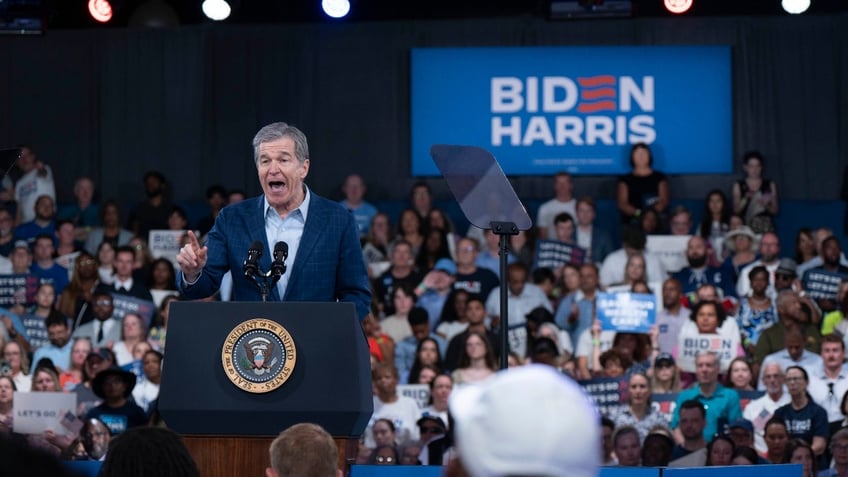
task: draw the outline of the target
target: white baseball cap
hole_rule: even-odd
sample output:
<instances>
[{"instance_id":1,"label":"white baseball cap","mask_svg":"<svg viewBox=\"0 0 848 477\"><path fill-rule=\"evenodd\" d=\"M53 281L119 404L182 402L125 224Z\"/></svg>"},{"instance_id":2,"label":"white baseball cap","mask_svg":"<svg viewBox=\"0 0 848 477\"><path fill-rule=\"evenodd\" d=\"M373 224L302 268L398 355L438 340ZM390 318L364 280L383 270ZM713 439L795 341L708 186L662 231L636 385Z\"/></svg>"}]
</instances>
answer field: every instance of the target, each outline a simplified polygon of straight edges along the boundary
<instances>
[{"instance_id":1,"label":"white baseball cap","mask_svg":"<svg viewBox=\"0 0 848 477\"><path fill-rule=\"evenodd\" d=\"M548 366L533 364L502 371L480 384L464 386L454 390L449 401L450 412L455 419L456 444L462 464L472 477L492 477L516 475L586 477L597 477L600 461L600 423L596 409L580 386L563 374Z\"/></svg>"}]
</instances>

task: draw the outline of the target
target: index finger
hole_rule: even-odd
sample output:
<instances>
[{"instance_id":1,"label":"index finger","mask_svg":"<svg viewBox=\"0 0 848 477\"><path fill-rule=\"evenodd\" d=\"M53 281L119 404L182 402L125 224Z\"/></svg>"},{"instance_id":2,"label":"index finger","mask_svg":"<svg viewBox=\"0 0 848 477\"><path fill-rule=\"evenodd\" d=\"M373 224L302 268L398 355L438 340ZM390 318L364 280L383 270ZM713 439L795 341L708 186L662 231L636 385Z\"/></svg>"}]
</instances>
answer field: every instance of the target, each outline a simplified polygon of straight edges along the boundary
<instances>
[{"instance_id":1,"label":"index finger","mask_svg":"<svg viewBox=\"0 0 848 477\"><path fill-rule=\"evenodd\" d=\"M189 230L188 233L189 238L189 242L192 247L192 249L197 250L201 247L198 240L194 232L194 231Z\"/></svg>"}]
</instances>

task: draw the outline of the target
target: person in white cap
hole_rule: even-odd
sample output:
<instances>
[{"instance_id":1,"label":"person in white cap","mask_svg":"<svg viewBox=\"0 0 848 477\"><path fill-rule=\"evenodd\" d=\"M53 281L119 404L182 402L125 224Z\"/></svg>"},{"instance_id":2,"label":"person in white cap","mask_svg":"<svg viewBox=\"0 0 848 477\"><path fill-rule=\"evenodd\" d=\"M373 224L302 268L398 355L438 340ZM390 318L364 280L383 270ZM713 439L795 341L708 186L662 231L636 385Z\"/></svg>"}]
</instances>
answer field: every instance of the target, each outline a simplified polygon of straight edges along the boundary
<instances>
[{"instance_id":1,"label":"person in white cap","mask_svg":"<svg viewBox=\"0 0 848 477\"><path fill-rule=\"evenodd\" d=\"M599 417L589 398L575 382L550 367L542 365L529 365L501 371L482 383L456 390L451 396L449 404L450 411L455 420L455 440L458 457L449 463L445 473L447 477L466 475L473 477L522 476L546 476L597 477L600 461L600 432Z\"/></svg>"}]
</instances>

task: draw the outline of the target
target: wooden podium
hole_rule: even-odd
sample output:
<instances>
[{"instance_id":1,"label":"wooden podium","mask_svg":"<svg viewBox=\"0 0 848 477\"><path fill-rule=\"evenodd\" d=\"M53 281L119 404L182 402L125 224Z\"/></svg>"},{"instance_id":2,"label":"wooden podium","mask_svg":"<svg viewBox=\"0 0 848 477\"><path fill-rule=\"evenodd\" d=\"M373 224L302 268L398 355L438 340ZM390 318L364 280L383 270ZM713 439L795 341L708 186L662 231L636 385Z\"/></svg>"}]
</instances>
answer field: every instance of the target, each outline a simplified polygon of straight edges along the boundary
<instances>
[{"instance_id":1,"label":"wooden podium","mask_svg":"<svg viewBox=\"0 0 848 477\"><path fill-rule=\"evenodd\" d=\"M184 436L185 443L198 465L201 477L265 476L265 468L270 465L268 449L273 439L272 437L238 436ZM343 470L345 477L349 474L350 465L355 463L358 450L358 438L334 438L339 451L339 458L338 467Z\"/></svg>"},{"instance_id":2,"label":"wooden podium","mask_svg":"<svg viewBox=\"0 0 848 477\"><path fill-rule=\"evenodd\" d=\"M366 340L352 303L259 303L173 302L170 314L167 349L160 392L159 410L168 426L183 436L204 477L262 476L269 463L268 445L281 431L297 423L308 422L320 425L333 436L339 449L339 467L347 474L357 455L359 438L373 413L369 355ZM282 374L289 377L278 387L268 392L256 392L277 379L260 373L252 383L253 376L248 372L233 377L233 369L240 364L246 371L253 366L253 354L250 360L227 358L260 336L255 334L256 323L272 326L279 325L289 341L284 339L271 346L274 355L290 368ZM280 357L280 349L289 350Z\"/></svg>"}]
</instances>

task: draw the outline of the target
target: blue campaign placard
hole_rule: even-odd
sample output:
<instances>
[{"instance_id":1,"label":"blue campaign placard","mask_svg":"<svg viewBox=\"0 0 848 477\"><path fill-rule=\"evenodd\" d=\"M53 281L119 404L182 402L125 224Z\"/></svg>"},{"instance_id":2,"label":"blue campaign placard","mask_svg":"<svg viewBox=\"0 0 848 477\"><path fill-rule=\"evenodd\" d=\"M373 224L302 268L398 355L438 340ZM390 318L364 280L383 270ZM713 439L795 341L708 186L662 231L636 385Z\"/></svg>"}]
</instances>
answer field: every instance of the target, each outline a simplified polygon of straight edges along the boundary
<instances>
[{"instance_id":1,"label":"blue campaign placard","mask_svg":"<svg viewBox=\"0 0 848 477\"><path fill-rule=\"evenodd\" d=\"M812 269L805 272L802 280L804 289L812 299L837 299L839 287L843 280L848 279L848 276L837 272L833 272L821 269Z\"/></svg>"},{"instance_id":2,"label":"blue campaign placard","mask_svg":"<svg viewBox=\"0 0 848 477\"><path fill-rule=\"evenodd\" d=\"M601 324L602 330L610 330L619 332L648 333L656 318L656 298L651 294L623 292L619 293L599 293L596 302L597 317Z\"/></svg>"},{"instance_id":3,"label":"blue campaign placard","mask_svg":"<svg viewBox=\"0 0 848 477\"><path fill-rule=\"evenodd\" d=\"M755 474L760 475L766 475L770 477L797 477L803 474L801 464L763 464L765 465L747 466L727 466L713 467L673 468L675 467L664 468L662 473L663 477L747 477Z\"/></svg>"},{"instance_id":4,"label":"blue campaign placard","mask_svg":"<svg viewBox=\"0 0 848 477\"><path fill-rule=\"evenodd\" d=\"M438 170L428 152L433 144L475 145L492 152L506 175L550 175L562 170L575 174L623 174L630 171L628 152L631 144L642 142L651 145L655 169L670 174L719 174L732 172L732 111L730 46L629 46L611 47L413 48L411 56L411 143L412 173L417 176L438 175Z\"/></svg>"}]
</instances>

